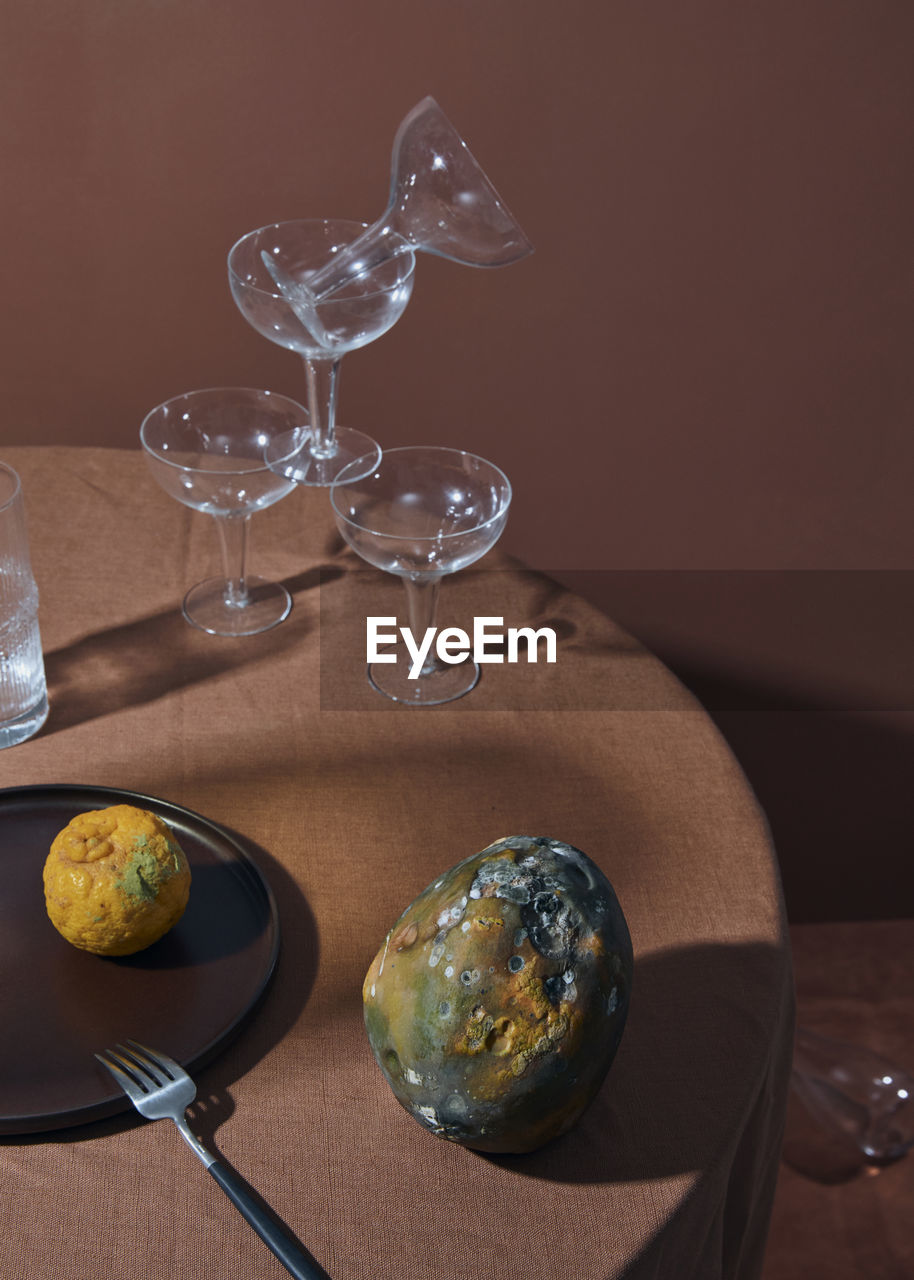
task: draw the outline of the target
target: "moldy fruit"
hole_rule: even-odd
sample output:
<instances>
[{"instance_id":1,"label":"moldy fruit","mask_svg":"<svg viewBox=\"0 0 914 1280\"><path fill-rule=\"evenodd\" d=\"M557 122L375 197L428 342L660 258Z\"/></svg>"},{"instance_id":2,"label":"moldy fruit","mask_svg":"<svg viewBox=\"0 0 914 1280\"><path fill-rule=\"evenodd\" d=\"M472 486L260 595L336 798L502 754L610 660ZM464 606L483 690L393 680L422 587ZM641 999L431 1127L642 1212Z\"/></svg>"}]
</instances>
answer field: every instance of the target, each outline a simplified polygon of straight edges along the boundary
<instances>
[{"instance_id":1,"label":"moldy fruit","mask_svg":"<svg viewBox=\"0 0 914 1280\"><path fill-rule=\"evenodd\" d=\"M97 954L113 956L128 955L148 947L174 926L183 913L189 896L191 876L186 857L167 825L153 813L124 804L79 814L55 837L44 865L44 889L48 916L59 933L74 946Z\"/></svg>"},{"instance_id":2,"label":"moldy fruit","mask_svg":"<svg viewBox=\"0 0 914 1280\"><path fill-rule=\"evenodd\" d=\"M371 1048L398 1101L425 1127L438 1136L484 1152L527 1152L569 1129L598 1091L619 1045L627 1013L632 977L632 946L624 915L609 880L586 855L564 842L540 837L518 836L503 839L454 866L417 897L392 928L366 974L363 991L365 1021Z\"/></svg>"}]
</instances>

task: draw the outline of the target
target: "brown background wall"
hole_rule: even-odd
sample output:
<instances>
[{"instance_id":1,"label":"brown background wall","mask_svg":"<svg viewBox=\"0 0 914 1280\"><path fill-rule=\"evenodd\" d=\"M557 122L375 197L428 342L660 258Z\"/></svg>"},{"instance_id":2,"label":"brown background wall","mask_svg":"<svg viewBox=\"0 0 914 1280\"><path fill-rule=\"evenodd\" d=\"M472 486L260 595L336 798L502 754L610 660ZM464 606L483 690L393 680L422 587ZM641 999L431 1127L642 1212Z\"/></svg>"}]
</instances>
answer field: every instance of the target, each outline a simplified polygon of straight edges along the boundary
<instances>
[{"instance_id":1,"label":"brown background wall","mask_svg":"<svg viewBox=\"0 0 914 1280\"><path fill-rule=\"evenodd\" d=\"M536 243L535 257L502 272L473 271L423 256L410 309L390 335L344 361L340 419L367 428L385 444L434 441L482 451L509 471L517 490L506 545L532 564L567 577L651 644L707 698L771 814L795 918L914 914L908 869L914 687L911 672L912 299L914 10L907 0L565 0L561 5L532 0L48 0L30 5L0 0L0 162L3 443L77 442L132 448L145 410L191 387L243 382L304 395L297 358L261 340L235 310L226 285L225 254L238 235L265 222L296 216L377 217L386 200L391 140L401 116L425 93L435 94Z\"/></svg>"}]
</instances>

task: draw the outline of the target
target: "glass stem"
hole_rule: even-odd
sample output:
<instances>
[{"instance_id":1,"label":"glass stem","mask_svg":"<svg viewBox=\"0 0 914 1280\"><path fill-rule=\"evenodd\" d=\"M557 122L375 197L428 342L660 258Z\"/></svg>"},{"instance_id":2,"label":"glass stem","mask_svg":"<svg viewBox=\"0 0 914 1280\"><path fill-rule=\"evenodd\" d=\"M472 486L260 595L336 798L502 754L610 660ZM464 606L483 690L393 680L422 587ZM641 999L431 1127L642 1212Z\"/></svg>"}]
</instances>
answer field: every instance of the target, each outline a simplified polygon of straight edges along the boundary
<instances>
[{"instance_id":1,"label":"glass stem","mask_svg":"<svg viewBox=\"0 0 914 1280\"><path fill-rule=\"evenodd\" d=\"M399 235L385 213L379 221L364 231L353 241L338 250L327 263L309 276L306 283L315 302L320 301L342 288L346 284L400 254L409 251L412 247L406 238Z\"/></svg>"},{"instance_id":2,"label":"glass stem","mask_svg":"<svg viewBox=\"0 0 914 1280\"><path fill-rule=\"evenodd\" d=\"M215 517L219 531L225 581L224 599L228 607L243 608L250 602L246 584L246 569L249 515Z\"/></svg>"},{"instance_id":3,"label":"glass stem","mask_svg":"<svg viewBox=\"0 0 914 1280\"><path fill-rule=\"evenodd\" d=\"M341 358L304 358L306 374L312 437L310 452L315 458L328 458L333 456L336 450L335 439L335 421L338 390L338 381Z\"/></svg>"},{"instance_id":4,"label":"glass stem","mask_svg":"<svg viewBox=\"0 0 914 1280\"><path fill-rule=\"evenodd\" d=\"M403 581L407 598L408 624L415 644L421 647L428 628L435 626L439 589L441 580L440 575L422 575L422 578L404 577ZM421 669L420 676L430 674L437 666L434 645L432 645Z\"/></svg>"}]
</instances>

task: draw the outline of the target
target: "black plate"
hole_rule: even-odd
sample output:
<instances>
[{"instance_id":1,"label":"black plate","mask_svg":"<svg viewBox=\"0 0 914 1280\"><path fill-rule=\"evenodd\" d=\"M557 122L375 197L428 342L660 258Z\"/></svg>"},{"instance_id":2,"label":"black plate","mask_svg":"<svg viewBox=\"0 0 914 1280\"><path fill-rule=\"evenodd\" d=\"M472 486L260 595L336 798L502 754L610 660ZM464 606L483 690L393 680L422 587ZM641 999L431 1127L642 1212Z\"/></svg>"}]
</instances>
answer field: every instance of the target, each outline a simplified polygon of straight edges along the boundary
<instances>
[{"instance_id":1,"label":"black plate","mask_svg":"<svg viewBox=\"0 0 914 1280\"><path fill-rule=\"evenodd\" d=\"M160 1049L191 1069L211 1060L234 1036L260 1000L275 969L279 947L279 924L275 898L259 870L228 832L199 814L165 801L126 790L84 786L54 785L0 789L0 1130L1 1134L40 1132L98 1119L131 1108L127 1100L92 1055L128 1036ZM55 931L46 914L41 873L53 838L77 813L125 802L152 811L169 825L185 852L193 875L188 907L178 924L154 946L126 958L102 958L74 948Z\"/></svg>"}]
</instances>

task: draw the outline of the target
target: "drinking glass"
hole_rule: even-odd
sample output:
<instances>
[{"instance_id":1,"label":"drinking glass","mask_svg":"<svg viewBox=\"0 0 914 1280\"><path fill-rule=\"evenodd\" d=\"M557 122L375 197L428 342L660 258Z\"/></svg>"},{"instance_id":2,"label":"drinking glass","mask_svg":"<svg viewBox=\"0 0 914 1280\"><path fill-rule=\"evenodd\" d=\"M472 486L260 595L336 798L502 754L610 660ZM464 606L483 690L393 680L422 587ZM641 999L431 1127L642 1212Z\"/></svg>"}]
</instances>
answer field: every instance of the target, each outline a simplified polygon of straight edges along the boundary
<instances>
[{"instance_id":1,"label":"drinking glass","mask_svg":"<svg viewBox=\"0 0 914 1280\"><path fill-rule=\"evenodd\" d=\"M268 463L266 452L281 438L290 454L298 450L308 428L308 416L302 405L275 393L247 388L217 388L189 392L166 401L148 413L140 427L140 437L151 472L164 490L184 505L215 517L219 531L225 576L204 581L190 589L182 602L186 621L213 635L244 636L262 632L280 623L291 612L291 597L283 586L247 573L248 528L252 514L272 505L293 491L296 485Z\"/></svg>"},{"instance_id":2,"label":"drinking glass","mask_svg":"<svg viewBox=\"0 0 914 1280\"><path fill-rule=\"evenodd\" d=\"M834 1040L798 1026L795 1039L792 1084L811 1114L828 1130L853 1142L870 1162L881 1164L899 1159L914 1146L914 1123L905 1109L914 1094L914 1077L901 1067L863 1046Z\"/></svg>"},{"instance_id":3,"label":"drinking glass","mask_svg":"<svg viewBox=\"0 0 914 1280\"><path fill-rule=\"evenodd\" d=\"M502 267L529 255L534 248L459 134L433 97L426 96L404 117L397 131L392 151L388 205L382 216L308 278L304 287L312 306L344 286L352 278L377 266L381 261L409 249L427 252L462 264L477 267Z\"/></svg>"},{"instance_id":4,"label":"drinking glass","mask_svg":"<svg viewBox=\"0 0 914 1280\"><path fill-rule=\"evenodd\" d=\"M38 593L31 567L22 493L18 474L8 465L0 463L0 748L14 746L35 734L45 721L49 711L41 640L38 622Z\"/></svg>"},{"instance_id":5,"label":"drinking glass","mask_svg":"<svg viewBox=\"0 0 914 1280\"><path fill-rule=\"evenodd\" d=\"M495 543L505 527L512 493L508 479L497 466L471 453L437 446L416 446L386 450L377 466L366 476L361 459L342 471L330 491L331 505L342 536L357 554L371 565L401 578L405 587L409 629L418 645L430 627L434 627L441 579L479 560ZM382 694L413 706L431 706L450 701L469 692L479 680L479 665L470 657L453 664L440 658L433 644L417 678L410 677L411 658L398 655L396 661L369 664L368 681Z\"/></svg>"},{"instance_id":6,"label":"drinking glass","mask_svg":"<svg viewBox=\"0 0 914 1280\"><path fill-rule=\"evenodd\" d=\"M372 438L355 429L338 426L336 419L342 355L375 341L399 320L412 294L415 257L404 241L404 251L352 279L326 301L315 304L303 283L318 269L365 230L365 224L351 221L305 219L275 223L248 233L233 246L228 257L229 282L234 301L245 318L263 337L303 357L307 383L310 431L292 452L282 437L273 444L269 461L284 475L302 485L329 486L342 468L361 458L366 472L380 459L380 449Z\"/></svg>"}]
</instances>

